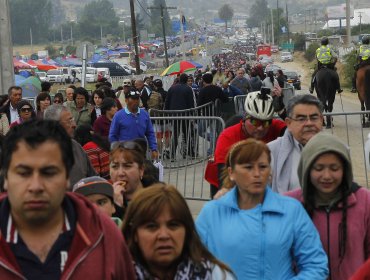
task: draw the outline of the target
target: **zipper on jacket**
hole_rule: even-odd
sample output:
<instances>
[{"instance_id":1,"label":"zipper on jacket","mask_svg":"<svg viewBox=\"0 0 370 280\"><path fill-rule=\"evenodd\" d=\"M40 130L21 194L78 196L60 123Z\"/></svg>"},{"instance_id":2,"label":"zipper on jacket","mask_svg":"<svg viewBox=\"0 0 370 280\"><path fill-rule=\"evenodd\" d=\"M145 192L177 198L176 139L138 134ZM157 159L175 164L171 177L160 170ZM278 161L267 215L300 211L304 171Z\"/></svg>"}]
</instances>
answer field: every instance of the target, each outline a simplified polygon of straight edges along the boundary
<instances>
[{"instance_id":1,"label":"zipper on jacket","mask_svg":"<svg viewBox=\"0 0 370 280\"><path fill-rule=\"evenodd\" d=\"M103 232L99 237L98 239L92 247L88 249L86 253L82 255L80 259L76 262L75 261L75 265L72 268L70 272L66 277L65 279L70 279L73 273L76 269L77 267L90 253L92 251L96 248L102 239L103 237Z\"/></svg>"},{"instance_id":2,"label":"zipper on jacket","mask_svg":"<svg viewBox=\"0 0 370 280\"><path fill-rule=\"evenodd\" d=\"M1 266L7 270L13 273L22 279L26 280L26 278L22 275L13 269L6 265L1 261L0 262L0 266Z\"/></svg>"},{"instance_id":3,"label":"zipper on jacket","mask_svg":"<svg viewBox=\"0 0 370 280\"><path fill-rule=\"evenodd\" d=\"M326 214L327 226L327 246L328 250L327 254L328 260L329 276L328 279L331 280L332 280L331 268L330 247L330 212L331 208L329 207L325 207Z\"/></svg>"},{"instance_id":4,"label":"zipper on jacket","mask_svg":"<svg viewBox=\"0 0 370 280\"><path fill-rule=\"evenodd\" d=\"M263 213L261 213L262 215L262 231L261 248L261 255L260 272L260 278L258 279L262 280L265 279L265 244L266 234L265 225L263 217Z\"/></svg>"}]
</instances>

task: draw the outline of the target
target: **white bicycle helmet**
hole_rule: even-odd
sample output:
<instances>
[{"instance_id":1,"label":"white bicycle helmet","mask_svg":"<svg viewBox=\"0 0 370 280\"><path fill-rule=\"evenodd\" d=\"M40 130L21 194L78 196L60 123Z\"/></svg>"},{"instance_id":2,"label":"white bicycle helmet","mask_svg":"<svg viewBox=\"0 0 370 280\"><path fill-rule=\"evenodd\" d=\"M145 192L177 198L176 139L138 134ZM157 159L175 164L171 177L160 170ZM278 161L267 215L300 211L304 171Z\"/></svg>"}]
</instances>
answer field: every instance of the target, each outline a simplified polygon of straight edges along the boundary
<instances>
[{"instance_id":1,"label":"white bicycle helmet","mask_svg":"<svg viewBox=\"0 0 370 280\"><path fill-rule=\"evenodd\" d=\"M274 111L273 104L273 99L269 93L270 93L270 89L268 88L261 88L261 91L257 91L248 93L248 94L245 101L244 107L247 114L257 119L262 120L269 120L273 118Z\"/></svg>"}]
</instances>

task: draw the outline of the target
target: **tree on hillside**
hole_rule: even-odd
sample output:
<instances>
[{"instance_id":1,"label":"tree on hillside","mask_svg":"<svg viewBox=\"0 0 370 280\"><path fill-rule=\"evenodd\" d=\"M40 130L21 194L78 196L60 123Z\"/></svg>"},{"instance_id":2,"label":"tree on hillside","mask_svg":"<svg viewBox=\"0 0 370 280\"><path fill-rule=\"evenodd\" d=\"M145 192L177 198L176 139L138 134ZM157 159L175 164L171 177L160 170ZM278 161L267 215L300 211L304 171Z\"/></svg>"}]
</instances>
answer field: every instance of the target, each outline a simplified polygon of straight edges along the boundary
<instances>
[{"instance_id":1,"label":"tree on hillside","mask_svg":"<svg viewBox=\"0 0 370 280\"><path fill-rule=\"evenodd\" d=\"M50 27L51 23L51 12L52 6L50 0L35 0L31 1L27 0L13 0L9 2L10 6L10 11L12 34L13 43L18 44L30 44L31 34L32 32L32 39L33 43L40 43L46 41L48 36L48 31Z\"/></svg>"},{"instance_id":2,"label":"tree on hillside","mask_svg":"<svg viewBox=\"0 0 370 280\"><path fill-rule=\"evenodd\" d=\"M251 6L250 11L250 15L248 19L247 18L247 23L248 27L252 28L253 27L260 27L260 23L268 18L270 9L268 9L266 0L256 0L256 2Z\"/></svg>"},{"instance_id":3,"label":"tree on hillside","mask_svg":"<svg viewBox=\"0 0 370 280\"><path fill-rule=\"evenodd\" d=\"M140 18L141 18L144 24L144 29L146 29L150 24L150 14L148 10L148 1L146 0L139 0L141 1L136 1L135 10L140 14Z\"/></svg>"},{"instance_id":4,"label":"tree on hillside","mask_svg":"<svg viewBox=\"0 0 370 280\"><path fill-rule=\"evenodd\" d=\"M232 20L234 14L234 10L232 9L230 5L226 4L219 9L218 14L219 18L225 21L225 30L227 30L227 22Z\"/></svg>"},{"instance_id":5,"label":"tree on hillside","mask_svg":"<svg viewBox=\"0 0 370 280\"><path fill-rule=\"evenodd\" d=\"M150 10L151 14L151 22L150 33L155 33L157 37L158 36L162 36L163 34L161 19L161 10L159 9L152 9ZM169 10L165 9L163 11L165 27L167 35L171 34L172 29L171 22L168 11ZM153 7L157 7L158 8L162 6L163 7L167 7L166 2L165 0L154 0L153 3Z\"/></svg>"},{"instance_id":6,"label":"tree on hillside","mask_svg":"<svg viewBox=\"0 0 370 280\"><path fill-rule=\"evenodd\" d=\"M61 4L61 0L52 0L54 1L50 1L52 5L51 19L53 27L54 26L58 26L66 21L65 9L63 8Z\"/></svg>"},{"instance_id":7,"label":"tree on hillside","mask_svg":"<svg viewBox=\"0 0 370 280\"><path fill-rule=\"evenodd\" d=\"M78 22L78 28L82 36L93 38L100 38L101 30L103 30L103 35L110 34L118 34L121 30L118 24L119 20L113 8L113 4L107 0L96 0L98 1L93 1L86 5L82 11L81 17Z\"/></svg>"}]
</instances>

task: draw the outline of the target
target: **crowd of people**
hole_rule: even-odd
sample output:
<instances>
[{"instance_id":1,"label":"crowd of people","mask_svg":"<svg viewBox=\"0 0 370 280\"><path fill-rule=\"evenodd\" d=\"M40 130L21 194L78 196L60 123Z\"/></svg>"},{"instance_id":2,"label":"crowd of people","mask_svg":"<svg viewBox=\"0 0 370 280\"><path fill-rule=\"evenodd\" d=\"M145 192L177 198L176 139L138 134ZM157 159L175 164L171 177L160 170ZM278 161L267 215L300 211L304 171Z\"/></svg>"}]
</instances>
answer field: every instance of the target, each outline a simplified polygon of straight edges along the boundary
<instances>
[{"instance_id":1,"label":"crowd of people","mask_svg":"<svg viewBox=\"0 0 370 280\"><path fill-rule=\"evenodd\" d=\"M337 138L322 131L324 106L312 94L300 94L290 99L285 109L285 118L276 118L273 96L278 96L284 75L260 77L259 68L248 69L239 49L229 61L227 55L214 57L215 70L205 73L197 72L193 75L181 74L166 92L160 79L124 80L122 86L115 90L105 81L99 83L91 94L83 87L68 86L64 94L50 95L50 84L44 82L42 91L36 98L36 108L22 97L22 88L13 85L0 102L1 163L0 230L0 279L55 279L188 279L350 279L360 268L359 275L370 275L367 260L370 253L370 191L354 182L349 148ZM160 181L159 172L152 160L159 157L159 148L169 148L170 157L175 158L180 134L187 135L189 127L183 121L173 124L173 133L167 134L159 130L167 121L153 126L149 110L187 110L218 100L227 103L230 97L245 94L244 115L234 117L213 141L212 154L204 177L210 184L212 200L205 204L195 221L185 200L176 187ZM158 132L170 139L171 145L158 141ZM189 146L188 154L194 157L197 151Z\"/></svg>"}]
</instances>

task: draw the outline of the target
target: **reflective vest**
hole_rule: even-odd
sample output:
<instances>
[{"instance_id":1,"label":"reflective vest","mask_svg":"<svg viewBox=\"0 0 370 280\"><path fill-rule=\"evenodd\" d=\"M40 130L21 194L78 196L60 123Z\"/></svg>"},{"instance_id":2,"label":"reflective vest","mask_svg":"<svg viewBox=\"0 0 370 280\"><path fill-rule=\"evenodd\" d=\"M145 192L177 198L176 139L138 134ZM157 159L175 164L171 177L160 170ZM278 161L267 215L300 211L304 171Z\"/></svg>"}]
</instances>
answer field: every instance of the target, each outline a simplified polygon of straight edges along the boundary
<instances>
[{"instance_id":1,"label":"reflective vest","mask_svg":"<svg viewBox=\"0 0 370 280\"><path fill-rule=\"evenodd\" d=\"M362 58L360 59L364 61L370 58L370 45L361 45L359 51L359 56Z\"/></svg>"},{"instance_id":2,"label":"reflective vest","mask_svg":"<svg viewBox=\"0 0 370 280\"><path fill-rule=\"evenodd\" d=\"M318 61L322 64L327 64L331 63L332 57L331 51L329 47L327 46L322 46L316 50L316 57Z\"/></svg>"}]
</instances>

